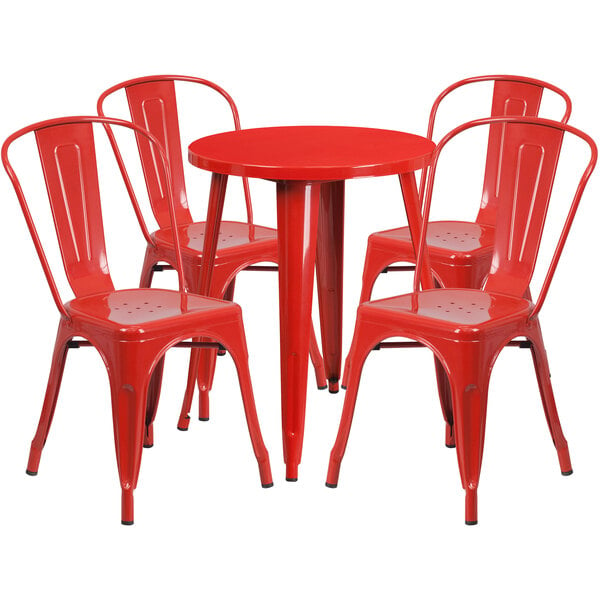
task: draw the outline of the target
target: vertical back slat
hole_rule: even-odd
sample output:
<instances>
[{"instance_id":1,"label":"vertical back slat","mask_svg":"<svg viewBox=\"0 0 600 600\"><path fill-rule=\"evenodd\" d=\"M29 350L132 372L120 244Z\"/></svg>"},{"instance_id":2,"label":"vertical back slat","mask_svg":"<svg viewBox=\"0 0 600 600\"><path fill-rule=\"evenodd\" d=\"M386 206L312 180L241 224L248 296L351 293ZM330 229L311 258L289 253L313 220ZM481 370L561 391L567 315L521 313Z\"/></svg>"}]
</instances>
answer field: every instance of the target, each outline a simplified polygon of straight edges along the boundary
<instances>
[{"instance_id":1,"label":"vertical back slat","mask_svg":"<svg viewBox=\"0 0 600 600\"><path fill-rule=\"evenodd\" d=\"M192 218L188 206L185 186L180 135L174 81L163 80L136 84L125 88L132 120L135 124L149 131L159 140L166 152L171 166L173 194L177 224L192 223ZM136 133L139 151L147 187L154 215L161 229L170 227L169 213L163 177L159 166L160 160L156 155L156 151L146 139Z\"/></svg>"},{"instance_id":2,"label":"vertical back slat","mask_svg":"<svg viewBox=\"0 0 600 600\"><path fill-rule=\"evenodd\" d=\"M92 123L77 123L39 129L35 134L61 254L68 281L77 296L114 290L108 267L102 217Z\"/></svg>"},{"instance_id":3,"label":"vertical back slat","mask_svg":"<svg viewBox=\"0 0 600 600\"><path fill-rule=\"evenodd\" d=\"M502 173L499 183L494 255L490 273L483 289L522 296L528 288L536 262L558 162L564 131L541 125L518 123L504 123L503 128L503 147L499 167Z\"/></svg>"},{"instance_id":4,"label":"vertical back slat","mask_svg":"<svg viewBox=\"0 0 600 600\"><path fill-rule=\"evenodd\" d=\"M496 218L496 212L503 178L505 174L502 170L506 124L491 124L489 132L482 200L477 220L478 223L494 225ZM543 87L535 84L516 81L497 80L494 84L491 113L490 117L513 116L538 116L543 91Z\"/></svg>"}]
</instances>

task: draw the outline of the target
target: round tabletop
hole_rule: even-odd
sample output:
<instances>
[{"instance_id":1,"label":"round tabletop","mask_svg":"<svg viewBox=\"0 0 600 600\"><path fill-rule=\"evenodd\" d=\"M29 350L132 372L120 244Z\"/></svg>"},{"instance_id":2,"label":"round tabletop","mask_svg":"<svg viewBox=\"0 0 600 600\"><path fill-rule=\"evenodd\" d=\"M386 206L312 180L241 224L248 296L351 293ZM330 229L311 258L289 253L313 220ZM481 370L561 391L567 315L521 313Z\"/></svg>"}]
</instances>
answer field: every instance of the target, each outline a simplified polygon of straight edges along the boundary
<instances>
[{"instance_id":1,"label":"round tabletop","mask_svg":"<svg viewBox=\"0 0 600 600\"><path fill-rule=\"evenodd\" d=\"M222 133L195 140L189 147L189 161L197 167L221 174L277 180L330 181L373 176L383 176L411 172L422 168L428 164L435 145L432 141L417 135L389 130L355 127L327 126L290 126L249 129Z\"/></svg>"}]
</instances>

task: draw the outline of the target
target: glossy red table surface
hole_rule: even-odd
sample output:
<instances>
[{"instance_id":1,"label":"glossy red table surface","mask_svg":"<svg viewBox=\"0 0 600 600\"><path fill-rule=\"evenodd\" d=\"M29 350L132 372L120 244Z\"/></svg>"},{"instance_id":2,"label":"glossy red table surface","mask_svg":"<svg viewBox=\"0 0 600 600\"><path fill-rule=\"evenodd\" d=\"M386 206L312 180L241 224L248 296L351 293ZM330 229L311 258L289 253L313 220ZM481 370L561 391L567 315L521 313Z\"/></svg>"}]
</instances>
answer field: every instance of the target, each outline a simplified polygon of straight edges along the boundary
<instances>
[{"instance_id":1,"label":"glossy red table surface","mask_svg":"<svg viewBox=\"0 0 600 600\"><path fill-rule=\"evenodd\" d=\"M434 143L420 136L397 131L356 127L326 126L291 126L250 129L217 134L197 140L189 146L189 161L197 167L221 174L279 180L325 181L342 180L360 177L394 175L399 173L415 171L424 167L435 147Z\"/></svg>"}]
</instances>

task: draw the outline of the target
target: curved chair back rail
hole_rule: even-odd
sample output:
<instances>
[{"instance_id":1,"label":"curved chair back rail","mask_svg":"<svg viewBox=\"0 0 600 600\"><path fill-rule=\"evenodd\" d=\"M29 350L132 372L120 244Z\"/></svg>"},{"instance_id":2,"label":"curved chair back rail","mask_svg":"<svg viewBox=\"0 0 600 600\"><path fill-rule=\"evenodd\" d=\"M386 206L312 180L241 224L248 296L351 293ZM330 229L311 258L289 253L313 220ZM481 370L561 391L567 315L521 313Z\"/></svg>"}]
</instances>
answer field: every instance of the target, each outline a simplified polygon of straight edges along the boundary
<instances>
[{"instance_id":1,"label":"curved chair back rail","mask_svg":"<svg viewBox=\"0 0 600 600\"><path fill-rule=\"evenodd\" d=\"M113 94L124 89L126 95L132 121L139 126L150 131L163 144L170 162L172 175L172 189L178 223L183 224L193 223L188 206L184 175L182 150L175 87L175 82L195 83L213 89L226 100L230 108L236 130L241 129L238 110L232 98L223 88L212 82L205 79L180 75L156 75L136 78L119 83L104 91L100 96L97 103L98 114L104 117L104 101ZM165 186L158 170L150 147L143 137L138 136L137 141L144 174L153 212L161 229L169 226L167 208L165 204L164 193ZM243 178L243 186L248 224L254 223L248 178ZM122 158L115 144L116 159L122 164ZM147 240L152 243L148 230L142 225Z\"/></svg>"},{"instance_id":2,"label":"curved chair back rail","mask_svg":"<svg viewBox=\"0 0 600 600\"><path fill-rule=\"evenodd\" d=\"M438 143L431 163L425 192L423 214L424 225L418 249L414 283L414 292L420 289L425 247L425 242L436 170L440 154L448 143L459 134L472 128L486 125L503 128L503 150L499 167L504 172L500 194L506 200L498 208L493 258L491 268L483 286L484 290L506 293L520 297L524 295L532 278L553 186L561 146L565 132L575 136L589 144L590 158L582 174L537 299L532 317L539 312L546 296L582 195L597 161L597 146L589 135L569 125L549 120L529 117L492 117L471 121L461 125L450 132Z\"/></svg>"},{"instance_id":3,"label":"curved chair back rail","mask_svg":"<svg viewBox=\"0 0 600 600\"><path fill-rule=\"evenodd\" d=\"M76 297L96 293L114 290L107 261L102 220L93 128L94 123L103 124L111 136L110 126L123 127L132 131L140 138L145 139L155 154L157 166L168 185L165 197L176 251L176 263L180 291L186 291L176 218L171 191L171 174L166 154L159 141L153 135L137 125L123 120L94 116L60 118L39 122L19 130L8 137L2 146L1 157L3 165L14 187L54 300L62 316L68 317L19 180L10 162L8 154L11 144L27 134L34 133L39 153L64 268L69 283ZM122 162L118 164L132 203L139 214L139 204Z\"/></svg>"},{"instance_id":4,"label":"curved chair back rail","mask_svg":"<svg viewBox=\"0 0 600 600\"><path fill-rule=\"evenodd\" d=\"M571 114L572 104L566 92L554 85L544 81L527 77L510 75L486 75L469 78L456 82L441 92L432 105L428 124L427 137L432 140L438 110L441 103L449 94L466 85L487 82L494 83L490 117L522 116L538 117L543 94L547 89L564 100L565 110L559 122L567 123ZM503 130L501 125L491 125L489 133L481 205L475 222L488 225L494 225L499 191L502 186L503 173L498 169L503 148ZM420 191L422 199L426 178L425 171L421 181Z\"/></svg>"}]
</instances>

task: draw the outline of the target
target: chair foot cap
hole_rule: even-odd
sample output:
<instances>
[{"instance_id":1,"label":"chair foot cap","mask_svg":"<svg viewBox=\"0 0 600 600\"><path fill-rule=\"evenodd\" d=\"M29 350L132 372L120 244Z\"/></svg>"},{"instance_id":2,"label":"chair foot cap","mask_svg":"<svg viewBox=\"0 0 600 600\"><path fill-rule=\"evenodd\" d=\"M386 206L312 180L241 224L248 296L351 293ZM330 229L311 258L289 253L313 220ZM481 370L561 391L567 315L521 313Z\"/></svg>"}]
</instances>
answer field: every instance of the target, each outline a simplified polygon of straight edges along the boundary
<instances>
[{"instance_id":1,"label":"chair foot cap","mask_svg":"<svg viewBox=\"0 0 600 600\"><path fill-rule=\"evenodd\" d=\"M151 448L155 445L152 443L150 444L143 444L143 447L146 448Z\"/></svg>"},{"instance_id":2,"label":"chair foot cap","mask_svg":"<svg viewBox=\"0 0 600 600\"><path fill-rule=\"evenodd\" d=\"M133 520L129 521L122 520L121 523L123 525L130 526L134 524L134 522Z\"/></svg>"},{"instance_id":3,"label":"chair foot cap","mask_svg":"<svg viewBox=\"0 0 600 600\"><path fill-rule=\"evenodd\" d=\"M26 474L30 476L37 476L38 472L36 471L26 470Z\"/></svg>"},{"instance_id":4,"label":"chair foot cap","mask_svg":"<svg viewBox=\"0 0 600 600\"><path fill-rule=\"evenodd\" d=\"M324 385L326 386L317 386L318 390L323 390L328 388L328 385Z\"/></svg>"},{"instance_id":5,"label":"chair foot cap","mask_svg":"<svg viewBox=\"0 0 600 600\"><path fill-rule=\"evenodd\" d=\"M263 488L270 488L274 486L273 482L270 483L262 484L261 483L262 487Z\"/></svg>"},{"instance_id":6,"label":"chair foot cap","mask_svg":"<svg viewBox=\"0 0 600 600\"><path fill-rule=\"evenodd\" d=\"M340 387L344 390L347 390L347 386L346 386L342 384Z\"/></svg>"},{"instance_id":7,"label":"chair foot cap","mask_svg":"<svg viewBox=\"0 0 600 600\"><path fill-rule=\"evenodd\" d=\"M177 426L177 429L180 431L188 431L188 427L187 426L185 427Z\"/></svg>"},{"instance_id":8,"label":"chair foot cap","mask_svg":"<svg viewBox=\"0 0 600 600\"><path fill-rule=\"evenodd\" d=\"M199 419L197 420L205 422L209 421L209 417L199 417Z\"/></svg>"},{"instance_id":9,"label":"chair foot cap","mask_svg":"<svg viewBox=\"0 0 600 600\"><path fill-rule=\"evenodd\" d=\"M561 471L561 474L564 476L569 476L573 474L573 470L572 469L568 471Z\"/></svg>"},{"instance_id":10,"label":"chair foot cap","mask_svg":"<svg viewBox=\"0 0 600 600\"><path fill-rule=\"evenodd\" d=\"M333 484L333 483L326 482L325 485L326 487L334 489L337 488L337 483Z\"/></svg>"},{"instance_id":11,"label":"chair foot cap","mask_svg":"<svg viewBox=\"0 0 600 600\"><path fill-rule=\"evenodd\" d=\"M465 524L469 526L477 525L478 523L478 521L477 520L473 521L467 521L466 519Z\"/></svg>"},{"instance_id":12,"label":"chair foot cap","mask_svg":"<svg viewBox=\"0 0 600 600\"><path fill-rule=\"evenodd\" d=\"M286 477L286 481L291 482L297 482L298 480L297 476L296 478L294 478Z\"/></svg>"},{"instance_id":13,"label":"chair foot cap","mask_svg":"<svg viewBox=\"0 0 600 600\"><path fill-rule=\"evenodd\" d=\"M445 444L446 447L452 449L456 447L456 445L454 444Z\"/></svg>"}]
</instances>

